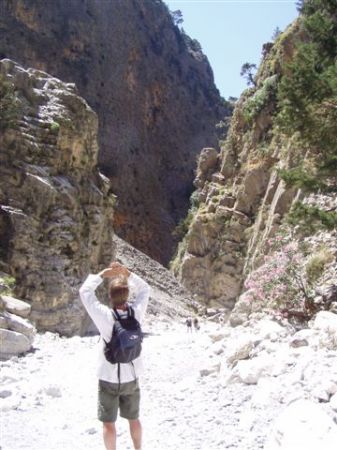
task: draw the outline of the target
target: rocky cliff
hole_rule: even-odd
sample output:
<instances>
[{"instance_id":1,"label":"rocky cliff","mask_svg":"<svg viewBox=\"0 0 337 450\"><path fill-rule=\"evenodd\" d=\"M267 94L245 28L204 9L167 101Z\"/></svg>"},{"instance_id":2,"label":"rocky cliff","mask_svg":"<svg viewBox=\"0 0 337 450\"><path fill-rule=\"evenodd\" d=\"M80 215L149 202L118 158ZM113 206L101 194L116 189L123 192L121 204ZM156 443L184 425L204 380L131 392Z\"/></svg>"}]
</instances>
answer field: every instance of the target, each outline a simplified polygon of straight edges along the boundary
<instances>
[{"instance_id":1,"label":"rocky cliff","mask_svg":"<svg viewBox=\"0 0 337 450\"><path fill-rule=\"evenodd\" d=\"M138 248L163 263L167 263L174 249L175 240L171 233L181 217L186 213L194 175L196 156L205 145L217 145L213 127L225 113L217 90L214 85L212 70L196 42L183 35L174 24L164 2L156 0L79 0L51 2L47 0L2 0L0 22L0 57L13 59L24 65L46 71L68 82L75 82L81 94L98 114L100 150L98 160L100 169L111 179L113 190L118 196L114 224L119 235Z\"/></svg>"},{"instance_id":2,"label":"rocky cliff","mask_svg":"<svg viewBox=\"0 0 337 450\"><path fill-rule=\"evenodd\" d=\"M10 274L16 281L15 294L31 305L30 319L34 322L39 330L50 330L69 335L85 331L87 320L78 298L78 285L90 271L94 271L111 260L113 254L112 233L113 205L115 198L110 192L110 183L96 169L98 147L97 142L97 116L88 105L78 94L74 85L64 83L41 71L30 69L26 70L10 60L2 60L0 64L1 107L0 154L1 169L0 184L0 212L1 270Z\"/></svg>"},{"instance_id":3,"label":"rocky cliff","mask_svg":"<svg viewBox=\"0 0 337 450\"><path fill-rule=\"evenodd\" d=\"M327 171L328 163L333 169L336 152L331 138L336 132L336 116L333 89L321 74L320 84L327 86L323 96L316 85L318 63L312 64L312 81L307 85L300 77L311 77L311 68L301 67L301 61L310 61L320 43L305 29L302 18L293 24L274 42L264 46L264 57L255 79L255 85L244 92L236 105L227 139L221 149L220 156L213 148L205 148L200 155L191 208L187 219L188 231L171 266L178 277L206 304L224 306L231 310L245 286L250 292L239 304L246 313L268 301L275 310L285 304L283 312L291 310L306 317L321 308L329 309L336 300L336 289L337 257L335 216L336 206L336 171ZM327 65L327 73L333 72L333 57ZM308 119L297 126L296 117ZM307 59L300 57L300 52L311 55ZM295 94L305 87L308 93ZM326 179L318 177L321 169ZM288 120L293 110L295 119ZM312 85L317 90L309 94ZM300 219L299 210L305 213Z\"/></svg>"}]
</instances>

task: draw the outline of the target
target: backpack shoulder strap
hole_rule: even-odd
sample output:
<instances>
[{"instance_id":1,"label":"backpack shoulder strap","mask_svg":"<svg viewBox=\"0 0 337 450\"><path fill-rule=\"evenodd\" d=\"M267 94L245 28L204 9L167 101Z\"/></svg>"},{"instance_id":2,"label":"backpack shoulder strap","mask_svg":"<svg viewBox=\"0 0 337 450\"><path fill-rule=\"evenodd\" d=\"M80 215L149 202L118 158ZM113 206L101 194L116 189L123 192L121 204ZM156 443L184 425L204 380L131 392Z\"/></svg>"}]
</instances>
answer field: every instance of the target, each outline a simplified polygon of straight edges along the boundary
<instances>
[{"instance_id":1,"label":"backpack shoulder strap","mask_svg":"<svg viewBox=\"0 0 337 450\"><path fill-rule=\"evenodd\" d=\"M130 306L128 304L128 317L135 318L135 314L134 309Z\"/></svg>"},{"instance_id":2,"label":"backpack shoulder strap","mask_svg":"<svg viewBox=\"0 0 337 450\"><path fill-rule=\"evenodd\" d=\"M115 319L119 321L120 320L120 316L119 313L118 313L116 308L113 308L112 311L112 315L113 315Z\"/></svg>"}]
</instances>

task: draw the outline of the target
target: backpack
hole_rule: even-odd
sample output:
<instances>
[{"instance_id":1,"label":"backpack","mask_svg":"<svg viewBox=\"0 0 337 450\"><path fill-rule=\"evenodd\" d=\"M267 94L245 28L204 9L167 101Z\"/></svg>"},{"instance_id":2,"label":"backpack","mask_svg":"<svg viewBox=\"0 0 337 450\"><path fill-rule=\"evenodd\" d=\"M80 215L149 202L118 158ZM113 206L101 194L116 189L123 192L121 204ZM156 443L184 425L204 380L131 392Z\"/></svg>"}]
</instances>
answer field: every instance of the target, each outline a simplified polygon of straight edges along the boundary
<instances>
[{"instance_id":1,"label":"backpack","mask_svg":"<svg viewBox=\"0 0 337 450\"><path fill-rule=\"evenodd\" d=\"M113 327L111 340L108 342L104 341L105 343L104 353L106 360L113 364L120 363L127 363L131 362L139 356L141 352L143 336L140 324L136 318L132 307L128 306L128 316L125 318L121 318L115 307L112 312L116 320L115 321Z\"/></svg>"}]
</instances>

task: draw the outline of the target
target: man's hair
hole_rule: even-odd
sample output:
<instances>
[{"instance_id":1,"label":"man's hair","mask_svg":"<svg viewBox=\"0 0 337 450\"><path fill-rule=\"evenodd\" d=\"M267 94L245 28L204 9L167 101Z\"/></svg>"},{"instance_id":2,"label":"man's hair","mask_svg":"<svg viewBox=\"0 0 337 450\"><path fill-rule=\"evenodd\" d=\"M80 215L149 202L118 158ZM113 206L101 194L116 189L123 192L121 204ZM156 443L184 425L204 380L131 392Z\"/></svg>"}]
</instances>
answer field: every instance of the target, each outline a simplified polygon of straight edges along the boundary
<instances>
[{"instance_id":1,"label":"man's hair","mask_svg":"<svg viewBox=\"0 0 337 450\"><path fill-rule=\"evenodd\" d=\"M117 307L122 305L126 303L128 299L129 293L129 288L126 280L124 279L115 279L110 282L109 289L109 296L112 306Z\"/></svg>"}]
</instances>

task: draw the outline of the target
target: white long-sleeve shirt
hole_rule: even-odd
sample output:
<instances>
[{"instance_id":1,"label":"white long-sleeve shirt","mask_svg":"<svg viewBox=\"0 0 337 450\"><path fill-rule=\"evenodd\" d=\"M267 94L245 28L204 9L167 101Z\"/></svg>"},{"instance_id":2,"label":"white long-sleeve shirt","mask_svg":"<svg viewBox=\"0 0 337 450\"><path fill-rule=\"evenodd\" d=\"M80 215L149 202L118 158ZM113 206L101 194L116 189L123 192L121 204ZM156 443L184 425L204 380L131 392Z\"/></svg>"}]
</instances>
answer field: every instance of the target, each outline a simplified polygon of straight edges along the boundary
<instances>
[{"instance_id":1,"label":"white long-sleeve shirt","mask_svg":"<svg viewBox=\"0 0 337 450\"><path fill-rule=\"evenodd\" d=\"M141 355L131 363L120 364L120 381L118 378L118 365L109 363L104 356L104 341L109 342L111 339L113 326L115 319L112 313L111 308L99 302L95 293L96 288L102 283L103 279L100 275L89 274L79 291L81 300L86 309L99 331L101 336L98 360L97 375L99 379L113 383L124 383L129 382L139 377L143 369ZM134 288L136 296L132 308L134 309L136 319L141 323L144 317L147 308L150 292L150 288L147 283L134 273L131 273L128 279L129 286ZM117 310L121 317L126 316L127 312L119 310Z\"/></svg>"}]
</instances>

